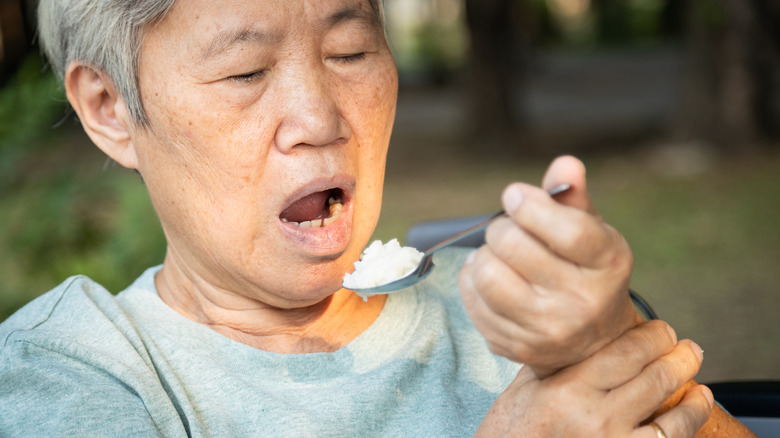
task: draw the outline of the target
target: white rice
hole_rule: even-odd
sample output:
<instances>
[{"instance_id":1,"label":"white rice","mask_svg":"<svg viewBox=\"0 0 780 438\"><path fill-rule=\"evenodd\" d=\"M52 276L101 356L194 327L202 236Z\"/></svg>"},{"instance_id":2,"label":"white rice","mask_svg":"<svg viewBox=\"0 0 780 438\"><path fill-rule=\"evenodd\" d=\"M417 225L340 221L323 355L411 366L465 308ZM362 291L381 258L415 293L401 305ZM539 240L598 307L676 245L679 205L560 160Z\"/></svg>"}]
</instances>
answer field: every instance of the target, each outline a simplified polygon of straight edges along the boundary
<instances>
[{"instance_id":1,"label":"white rice","mask_svg":"<svg viewBox=\"0 0 780 438\"><path fill-rule=\"evenodd\" d=\"M402 247L396 238L383 245L379 239L371 243L364 251L360 260L354 263L355 270L352 274L345 274L342 285L348 289L363 289L382 285L403 277L409 274L416 268L424 254L413 247ZM365 299L372 294L357 293Z\"/></svg>"}]
</instances>

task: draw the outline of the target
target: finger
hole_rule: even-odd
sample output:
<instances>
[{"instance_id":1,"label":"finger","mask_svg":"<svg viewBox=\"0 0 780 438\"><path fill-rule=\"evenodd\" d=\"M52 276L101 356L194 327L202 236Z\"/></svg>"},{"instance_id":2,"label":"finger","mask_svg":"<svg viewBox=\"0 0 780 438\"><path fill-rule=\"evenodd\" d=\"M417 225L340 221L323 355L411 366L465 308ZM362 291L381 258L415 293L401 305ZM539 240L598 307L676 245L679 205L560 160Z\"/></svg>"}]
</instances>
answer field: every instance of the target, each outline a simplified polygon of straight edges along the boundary
<instances>
[{"instance_id":1,"label":"finger","mask_svg":"<svg viewBox=\"0 0 780 438\"><path fill-rule=\"evenodd\" d=\"M594 215L598 215L587 190L585 166L581 161L572 156L562 156L557 158L551 163L546 172L542 181L542 186L546 191L561 184L569 184L571 189L556 196L556 199L563 204L569 206L588 212Z\"/></svg>"},{"instance_id":2,"label":"finger","mask_svg":"<svg viewBox=\"0 0 780 438\"><path fill-rule=\"evenodd\" d=\"M568 260L551 251L549 247L527 232L520 228L510 218L503 218L495 221L487 228L485 238L487 245L495 255L509 266L528 282L532 284L555 290L563 290L566 283L578 273L579 267Z\"/></svg>"},{"instance_id":3,"label":"finger","mask_svg":"<svg viewBox=\"0 0 780 438\"><path fill-rule=\"evenodd\" d=\"M560 204L549 196L544 190L523 183L513 183L503 191L502 200L505 210L517 225L533 235L560 256L582 266L593 268L607 267L617 262L628 262L632 261L628 245L620 234L598 218L586 212ZM630 262L626 267L630 267Z\"/></svg>"},{"instance_id":4,"label":"finger","mask_svg":"<svg viewBox=\"0 0 780 438\"><path fill-rule=\"evenodd\" d=\"M714 401L711 391L704 385L695 385L688 389L680 403L669 411L653 420L668 438L691 437L706 423L712 411ZM636 429L634 436L641 438L657 438L658 434L656 430L650 423Z\"/></svg>"},{"instance_id":5,"label":"finger","mask_svg":"<svg viewBox=\"0 0 780 438\"><path fill-rule=\"evenodd\" d=\"M597 389L606 391L616 388L637 377L648 364L673 350L677 341L675 332L665 321L655 320L640 325L627 331L587 359L563 372L577 374L579 379Z\"/></svg>"},{"instance_id":6,"label":"finger","mask_svg":"<svg viewBox=\"0 0 780 438\"><path fill-rule=\"evenodd\" d=\"M679 388L684 385L694 377L700 368L702 359L702 350L698 345L689 340L684 340L677 343L672 352L652 362L635 378L623 385L611 391L608 395L612 402L620 405L625 404L630 404L636 408L632 411L633 419L638 423L648 417L671 395Z\"/></svg>"},{"instance_id":7,"label":"finger","mask_svg":"<svg viewBox=\"0 0 780 438\"><path fill-rule=\"evenodd\" d=\"M515 321L519 324L523 324L527 316L525 304L532 299L533 292L529 283L495 254L488 246L483 246L477 252L472 262L469 266L468 277L471 282L469 286L473 288L493 313Z\"/></svg>"},{"instance_id":8,"label":"finger","mask_svg":"<svg viewBox=\"0 0 780 438\"><path fill-rule=\"evenodd\" d=\"M463 267L459 279L459 283L464 303L476 327L487 340L493 352L513 360L535 365L549 362L548 356L556 357L559 352L550 349L549 344L556 344L554 340L562 337L561 333L572 333L578 331L576 315L567 315L571 313L570 306L560 306L560 300L549 299L536 293L532 287L497 258L486 245L475 252L470 263ZM539 345L549 345L546 349L540 350ZM570 349L567 353L574 354L576 349ZM554 319L558 319L560 323L554 323Z\"/></svg>"},{"instance_id":9,"label":"finger","mask_svg":"<svg viewBox=\"0 0 780 438\"><path fill-rule=\"evenodd\" d=\"M521 361L527 352L521 347L528 344L524 339L524 333L517 325L517 323L494 311L484 300L482 294L475 285L473 276L474 272L473 262L463 266L458 279L462 299L466 310L475 326L487 341L491 351L497 354L515 361Z\"/></svg>"},{"instance_id":10,"label":"finger","mask_svg":"<svg viewBox=\"0 0 780 438\"><path fill-rule=\"evenodd\" d=\"M575 333L580 322L576 317L576 312L568 302L558 299L554 293L543 288L535 287L505 263L487 246L483 246L477 252L470 267L469 278L475 291L492 315L499 316L507 320L505 333L507 337L520 340L525 344L537 345L551 338L556 339L562 337L562 333Z\"/></svg>"},{"instance_id":11,"label":"finger","mask_svg":"<svg viewBox=\"0 0 780 438\"><path fill-rule=\"evenodd\" d=\"M495 342L497 347L508 350L503 355L517 360L525 354L529 343L538 341L539 335L533 331L541 328L535 325L542 323L547 324L549 319L538 317L538 300L531 286L513 270L500 260L487 246L482 246L474 255L472 262L463 268L461 275L461 287L478 318L484 318L483 327L477 327L489 341ZM488 338L488 333L493 334L495 338ZM490 330L486 333L481 329Z\"/></svg>"}]
</instances>

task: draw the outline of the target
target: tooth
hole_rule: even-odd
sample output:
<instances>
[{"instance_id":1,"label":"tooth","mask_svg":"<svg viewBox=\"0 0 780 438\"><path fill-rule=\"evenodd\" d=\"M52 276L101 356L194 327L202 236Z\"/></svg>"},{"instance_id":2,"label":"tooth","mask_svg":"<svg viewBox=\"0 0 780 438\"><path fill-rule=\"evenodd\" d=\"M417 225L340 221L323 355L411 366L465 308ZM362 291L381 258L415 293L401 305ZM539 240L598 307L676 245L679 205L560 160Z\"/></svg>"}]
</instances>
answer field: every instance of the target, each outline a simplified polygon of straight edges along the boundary
<instances>
[{"instance_id":1,"label":"tooth","mask_svg":"<svg viewBox=\"0 0 780 438\"><path fill-rule=\"evenodd\" d=\"M286 223L290 223L289 222L286 218L282 218L282 222Z\"/></svg>"},{"instance_id":2,"label":"tooth","mask_svg":"<svg viewBox=\"0 0 780 438\"><path fill-rule=\"evenodd\" d=\"M312 229L313 228L321 227L322 223L322 219L317 219L310 221Z\"/></svg>"},{"instance_id":3,"label":"tooth","mask_svg":"<svg viewBox=\"0 0 780 438\"><path fill-rule=\"evenodd\" d=\"M300 223L299 222L299 227L302 228L310 228L311 226L311 221L305 221Z\"/></svg>"},{"instance_id":4,"label":"tooth","mask_svg":"<svg viewBox=\"0 0 780 438\"><path fill-rule=\"evenodd\" d=\"M327 226L334 222L337 218L338 217L328 217L323 220L323 225L326 226Z\"/></svg>"}]
</instances>

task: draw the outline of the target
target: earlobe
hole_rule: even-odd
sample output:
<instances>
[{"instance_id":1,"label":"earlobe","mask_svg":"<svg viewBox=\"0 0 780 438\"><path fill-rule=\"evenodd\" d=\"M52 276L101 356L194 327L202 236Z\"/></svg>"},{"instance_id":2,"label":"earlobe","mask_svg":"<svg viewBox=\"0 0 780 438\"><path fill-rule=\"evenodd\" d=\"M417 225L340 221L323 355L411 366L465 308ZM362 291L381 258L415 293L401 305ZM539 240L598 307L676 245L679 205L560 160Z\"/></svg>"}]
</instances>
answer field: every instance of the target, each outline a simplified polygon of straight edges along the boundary
<instances>
[{"instance_id":1,"label":"earlobe","mask_svg":"<svg viewBox=\"0 0 780 438\"><path fill-rule=\"evenodd\" d=\"M90 138L103 152L123 166L132 169L137 169L137 157L131 135L132 125L124 98L119 94L106 74L94 68L74 61L65 72L65 85L67 97L77 114L84 129Z\"/></svg>"}]
</instances>

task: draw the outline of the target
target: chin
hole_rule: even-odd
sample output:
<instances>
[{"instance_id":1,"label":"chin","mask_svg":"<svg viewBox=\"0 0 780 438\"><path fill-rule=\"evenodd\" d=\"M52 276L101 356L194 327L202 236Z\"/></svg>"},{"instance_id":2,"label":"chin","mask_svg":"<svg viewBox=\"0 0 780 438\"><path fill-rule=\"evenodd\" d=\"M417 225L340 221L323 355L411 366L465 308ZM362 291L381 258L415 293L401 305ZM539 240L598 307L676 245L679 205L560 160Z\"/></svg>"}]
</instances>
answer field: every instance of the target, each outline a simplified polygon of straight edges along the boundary
<instances>
[{"instance_id":1,"label":"chin","mask_svg":"<svg viewBox=\"0 0 780 438\"><path fill-rule=\"evenodd\" d=\"M352 270L352 263L339 261L336 263L331 262L312 266L307 271L295 276L295 280L292 280L293 288L287 288L285 284L281 284L280 288L284 293L283 298L287 303L267 303L282 308L297 308L304 307L316 304L328 298L338 291L343 289L342 284L344 273Z\"/></svg>"}]
</instances>

